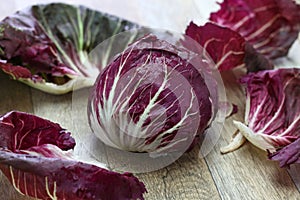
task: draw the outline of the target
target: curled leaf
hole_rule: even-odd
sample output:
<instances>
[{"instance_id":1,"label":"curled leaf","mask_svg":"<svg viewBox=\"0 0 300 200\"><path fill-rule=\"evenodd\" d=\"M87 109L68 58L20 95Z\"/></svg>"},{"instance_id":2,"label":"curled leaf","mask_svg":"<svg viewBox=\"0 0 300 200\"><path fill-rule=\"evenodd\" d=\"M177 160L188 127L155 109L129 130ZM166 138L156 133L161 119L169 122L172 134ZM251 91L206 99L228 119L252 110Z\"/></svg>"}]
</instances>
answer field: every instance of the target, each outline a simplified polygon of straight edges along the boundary
<instances>
[{"instance_id":1,"label":"curled leaf","mask_svg":"<svg viewBox=\"0 0 300 200\"><path fill-rule=\"evenodd\" d=\"M279 57L286 56L293 43L297 38L300 30L300 5L298 5L292 0L263 0L265 1L257 0L225 0L220 4L221 8L216 12L211 14L210 20L218 24L229 28L241 34L246 40L249 43L255 48L257 52L262 54L271 60Z\"/></svg>"},{"instance_id":2,"label":"curled leaf","mask_svg":"<svg viewBox=\"0 0 300 200\"><path fill-rule=\"evenodd\" d=\"M280 167L289 167L289 165L297 163L299 164L300 162L300 138L294 142L287 146L281 149L274 153L270 153L269 151L269 157L270 159L275 161L279 161L280 165Z\"/></svg>"},{"instance_id":3,"label":"curled leaf","mask_svg":"<svg viewBox=\"0 0 300 200\"><path fill-rule=\"evenodd\" d=\"M187 28L185 34L193 39L200 44L213 60L215 62L216 66L220 71L224 71L240 67L246 67L249 72L254 71L258 71L264 69L273 69L273 65L270 61L260 54L248 43L245 40L239 33L225 27L222 27L217 24L209 22L202 26L198 26L192 22L191 22Z\"/></svg>"},{"instance_id":4,"label":"curled leaf","mask_svg":"<svg viewBox=\"0 0 300 200\"><path fill-rule=\"evenodd\" d=\"M207 52L216 64L216 67L221 71L228 70L237 67L244 66L245 48L245 42L244 38L237 33L227 28L221 27L215 24L211 23L207 23L203 26L198 26L192 22L191 22L184 33L199 43Z\"/></svg>"},{"instance_id":5,"label":"curled leaf","mask_svg":"<svg viewBox=\"0 0 300 200\"><path fill-rule=\"evenodd\" d=\"M129 29L137 27L137 25L122 19L81 6L78 7L60 3L54 3L45 5L36 5L26 9L19 11L0 22L0 57L4 62L0 63L0 69L9 74L15 79L46 92L56 94L61 94L69 92L73 89L73 84L72 80L77 80L81 82L82 87L92 86L101 66L94 66L88 54L99 44L106 39L116 34ZM108 58L110 53L109 49L106 53Z\"/></svg>"},{"instance_id":6,"label":"curled leaf","mask_svg":"<svg viewBox=\"0 0 300 200\"><path fill-rule=\"evenodd\" d=\"M283 68L285 69L268 70L255 73L251 73L241 79L241 81L246 87L247 100L246 103L245 124L238 122L233 123L247 139L253 144L261 149L273 152L287 147L300 138L300 101L300 68Z\"/></svg>"},{"instance_id":7,"label":"curled leaf","mask_svg":"<svg viewBox=\"0 0 300 200\"><path fill-rule=\"evenodd\" d=\"M129 173L119 174L97 166L78 161L72 153L75 143L69 132L63 129L57 124L30 114L19 112L10 112L0 118L0 169L9 180L17 191L28 196L40 199L104 199L143 199L143 193L146 191L144 185L135 177Z\"/></svg>"}]
</instances>

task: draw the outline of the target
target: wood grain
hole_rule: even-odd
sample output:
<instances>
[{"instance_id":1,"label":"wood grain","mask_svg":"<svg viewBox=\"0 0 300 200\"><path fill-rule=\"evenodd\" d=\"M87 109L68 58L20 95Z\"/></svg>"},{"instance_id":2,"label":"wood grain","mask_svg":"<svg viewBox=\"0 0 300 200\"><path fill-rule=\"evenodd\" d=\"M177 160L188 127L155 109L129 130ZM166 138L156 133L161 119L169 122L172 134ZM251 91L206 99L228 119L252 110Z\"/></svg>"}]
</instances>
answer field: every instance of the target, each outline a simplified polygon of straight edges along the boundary
<instances>
[{"instance_id":1,"label":"wood grain","mask_svg":"<svg viewBox=\"0 0 300 200\"><path fill-rule=\"evenodd\" d=\"M29 87L23 84L11 79L5 74L1 71L0 72L0 98L0 115L13 110L17 110L27 112L33 112L33 109L31 99L31 91Z\"/></svg>"},{"instance_id":2,"label":"wood grain","mask_svg":"<svg viewBox=\"0 0 300 200\"><path fill-rule=\"evenodd\" d=\"M300 178L299 174L300 170L300 165L293 165L289 167L291 168L289 169L288 170L290 175L299 191L300 191Z\"/></svg>"},{"instance_id":3,"label":"wood grain","mask_svg":"<svg viewBox=\"0 0 300 200\"><path fill-rule=\"evenodd\" d=\"M200 147L198 145L191 153L185 154L177 161L171 165L163 169L154 172L142 174L137 175L141 180L145 182L148 192L145 199L163 199L167 200L172 199L172 200L185 199L189 200L192 199L210 199L217 200L222 198L219 195L218 190L215 185L207 165L204 159L199 159L199 151Z\"/></svg>"}]
</instances>

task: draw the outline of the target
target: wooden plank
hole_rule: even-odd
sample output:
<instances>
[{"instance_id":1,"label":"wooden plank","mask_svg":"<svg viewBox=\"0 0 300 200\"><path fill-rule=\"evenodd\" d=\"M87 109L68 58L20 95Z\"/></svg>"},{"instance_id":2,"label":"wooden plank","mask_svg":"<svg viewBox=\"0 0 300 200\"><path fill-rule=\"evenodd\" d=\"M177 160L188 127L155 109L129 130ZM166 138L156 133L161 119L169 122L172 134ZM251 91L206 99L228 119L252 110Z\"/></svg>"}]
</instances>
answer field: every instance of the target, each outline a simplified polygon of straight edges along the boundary
<instances>
[{"instance_id":1,"label":"wooden plank","mask_svg":"<svg viewBox=\"0 0 300 200\"><path fill-rule=\"evenodd\" d=\"M272 199L276 200L285 199L299 199L299 193L289 175L285 169L279 169L278 164L267 160L266 153L260 150L248 143L235 152L224 155L220 155L219 148L228 142L227 138L222 138L211 154L206 159L215 182L220 193L223 199Z\"/></svg>"},{"instance_id":2,"label":"wooden plank","mask_svg":"<svg viewBox=\"0 0 300 200\"><path fill-rule=\"evenodd\" d=\"M300 174L299 176L300 169L300 165L291 165L289 170L288 168L288 171L295 184L298 189L299 193L300 191Z\"/></svg>"},{"instance_id":3,"label":"wooden plank","mask_svg":"<svg viewBox=\"0 0 300 200\"><path fill-rule=\"evenodd\" d=\"M167 167L157 171L137 175L140 180L144 182L147 188L148 192L145 196L146 199L153 200L161 199L164 200L176 200L180 199L193 200L191 199L199 200L197 199L206 200L216 200L221 199L219 195L218 191L212 178L210 172L204 159L200 159L198 156L199 148L196 147L192 152L184 154L180 159L171 165Z\"/></svg>"},{"instance_id":4,"label":"wooden plank","mask_svg":"<svg viewBox=\"0 0 300 200\"><path fill-rule=\"evenodd\" d=\"M155 171L149 170L155 168L162 163L157 163L156 167L154 162L149 161L149 159L143 156L139 159L138 159L139 155L132 155L128 157L128 155L124 153L120 154L115 151L110 150L110 148L106 148L106 151L108 162L112 168L120 169L125 166L132 165L126 168L134 172L132 169L136 169L150 172L144 173L136 173L136 176L145 183L148 192L145 196L145 198L150 200L163 199L161 200L178 199L220 199L219 193L213 180L205 160L199 157L199 145L190 152L183 155L175 162L161 169ZM163 160L155 162L165 162ZM132 156L137 156L133 159ZM128 162L128 160L133 160L133 161ZM136 161L140 160L140 162Z\"/></svg>"},{"instance_id":5,"label":"wooden plank","mask_svg":"<svg viewBox=\"0 0 300 200\"><path fill-rule=\"evenodd\" d=\"M17 110L27 112L33 112L31 99L31 95L30 88L27 86L21 83L14 80L10 79L8 75L3 73L4 72L0 71L0 115L13 110Z\"/></svg>"},{"instance_id":6,"label":"wooden plank","mask_svg":"<svg viewBox=\"0 0 300 200\"><path fill-rule=\"evenodd\" d=\"M226 121L225 129L222 134L222 136L214 149L206 158L206 162L207 162L222 199L270 199L274 200L287 199L299 199L300 197L299 193L294 183L285 169L279 168L278 163L267 160L267 153L255 147L249 143L247 143L242 147L234 152L224 155L220 155L220 148L228 144L232 134L236 131L232 124L232 119ZM233 74L228 74L223 77L227 80L226 83L227 87L231 89L228 91L231 102L243 107L244 97L243 93L234 80ZM243 120L243 109L241 109L239 113L232 117L234 119L239 120Z\"/></svg>"},{"instance_id":7,"label":"wooden plank","mask_svg":"<svg viewBox=\"0 0 300 200\"><path fill-rule=\"evenodd\" d=\"M35 89L31 89L32 94L32 98L34 113L39 116L50 120L54 122L58 123L63 127L68 129L72 127L71 118L72 120L71 113L71 107L72 109L71 103L72 95L71 93L64 95L53 95L45 93Z\"/></svg>"},{"instance_id":8,"label":"wooden plank","mask_svg":"<svg viewBox=\"0 0 300 200\"><path fill-rule=\"evenodd\" d=\"M15 110L26 112L33 112L31 99L31 95L30 88L23 84L16 81L10 79L7 75L0 71L0 116L10 111ZM31 198L25 198L15 190L11 184L5 176L4 176L0 170L0 199L7 200L12 200L23 199L28 200Z\"/></svg>"}]
</instances>

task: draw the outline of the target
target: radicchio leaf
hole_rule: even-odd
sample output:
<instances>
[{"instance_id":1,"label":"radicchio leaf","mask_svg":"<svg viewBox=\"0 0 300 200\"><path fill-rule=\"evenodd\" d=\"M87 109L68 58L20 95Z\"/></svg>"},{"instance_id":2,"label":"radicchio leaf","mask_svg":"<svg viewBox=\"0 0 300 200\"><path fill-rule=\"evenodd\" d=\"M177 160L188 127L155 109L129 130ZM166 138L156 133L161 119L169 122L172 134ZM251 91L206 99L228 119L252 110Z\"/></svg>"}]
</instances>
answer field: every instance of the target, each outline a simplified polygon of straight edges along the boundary
<instances>
[{"instance_id":1,"label":"radicchio leaf","mask_svg":"<svg viewBox=\"0 0 300 200\"><path fill-rule=\"evenodd\" d=\"M268 150L273 152L282 148L283 152L278 154L283 156L284 148L300 138L300 68L285 68L284 69L268 70L255 73L251 73L241 79L241 82L246 85L246 90L247 98L246 105L245 124L236 121L235 124L242 134L254 145L264 150ZM290 157L294 155L286 155Z\"/></svg>"},{"instance_id":2,"label":"radicchio leaf","mask_svg":"<svg viewBox=\"0 0 300 200\"><path fill-rule=\"evenodd\" d=\"M192 22L191 22L184 33L199 43L206 51L216 64L216 66L220 71L224 71L239 67L247 67L248 72L261 70L262 69L273 69L273 65L262 55L256 52L254 48L246 42L244 38L238 33L228 28L219 26L219 25L212 23L207 23L202 26L198 26Z\"/></svg>"},{"instance_id":3,"label":"radicchio leaf","mask_svg":"<svg viewBox=\"0 0 300 200\"><path fill-rule=\"evenodd\" d=\"M289 167L289 165L297 163L299 164L300 162L300 136L297 140L274 153L270 153L269 156L270 159L275 161L279 161L280 163L280 167Z\"/></svg>"},{"instance_id":4,"label":"radicchio leaf","mask_svg":"<svg viewBox=\"0 0 300 200\"><path fill-rule=\"evenodd\" d=\"M297 38L300 30L300 5L298 5L292 0L263 0L265 1L257 0L224 0L224 2L220 4L221 7L219 11L211 14L210 20L218 24L229 28L239 33L260 53L264 55L269 59L273 59L287 55L289 49Z\"/></svg>"},{"instance_id":5,"label":"radicchio leaf","mask_svg":"<svg viewBox=\"0 0 300 200\"><path fill-rule=\"evenodd\" d=\"M93 85L96 76L99 72L98 68L90 64L88 54L100 43L106 39L120 32L136 27L137 25L110 15L101 13L81 6L77 7L60 3L56 3L45 5L36 5L18 12L13 15L6 18L0 23L0 58L6 62L0 62L0 69L9 74L14 78L40 90L50 93L59 94L66 93L72 90L74 80L82 81L82 87ZM107 54L111 53L107 50ZM26 71L26 74L22 73Z\"/></svg>"},{"instance_id":6,"label":"radicchio leaf","mask_svg":"<svg viewBox=\"0 0 300 200\"><path fill-rule=\"evenodd\" d=\"M10 112L0 118L0 169L9 180L17 191L28 196L40 199L88 199L116 199L143 199L142 194L146 191L144 185L135 177L131 174L127 173L121 174L109 171L100 167L75 160L70 150L74 148L75 142L70 133L63 129L57 124L30 114L19 112Z\"/></svg>"},{"instance_id":7,"label":"radicchio leaf","mask_svg":"<svg viewBox=\"0 0 300 200\"><path fill-rule=\"evenodd\" d=\"M237 33L227 28L221 27L215 24L211 23L207 23L203 26L198 26L192 22L191 22L184 33L199 43L207 52L216 64L216 67L221 71L228 70L237 67L244 66L245 48L245 42L244 38Z\"/></svg>"}]
</instances>

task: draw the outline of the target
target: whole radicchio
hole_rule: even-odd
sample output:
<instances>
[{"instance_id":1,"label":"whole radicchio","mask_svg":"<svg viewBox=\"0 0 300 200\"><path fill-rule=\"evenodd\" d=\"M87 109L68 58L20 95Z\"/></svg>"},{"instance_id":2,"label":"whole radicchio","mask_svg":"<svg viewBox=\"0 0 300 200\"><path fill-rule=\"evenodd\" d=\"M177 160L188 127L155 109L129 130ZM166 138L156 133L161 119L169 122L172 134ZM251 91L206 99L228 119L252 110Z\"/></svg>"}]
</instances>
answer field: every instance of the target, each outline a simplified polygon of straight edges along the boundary
<instances>
[{"instance_id":1,"label":"whole radicchio","mask_svg":"<svg viewBox=\"0 0 300 200\"><path fill-rule=\"evenodd\" d=\"M77 161L71 151L75 147L75 142L68 131L64 130L57 124L30 114L19 112L10 112L0 117L0 169L9 180L17 191L28 196L40 199L88 199L86 200L99 199L115 200L124 199L143 199L143 193L146 191L144 185L135 177L129 173L120 174L106 170L97 166Z\"/></svg>"},{"instance_id":2,"label":"whole radicchio","mask_svg":"<svg viewBox=\"0 0 300 200\"><path fill-rule=\"evenodd\" d=\"M113 60L102 72L99 76L90 97L88 114L91 128L98 138L108 145L118 149L135 152L185 152L189 146L193 147L199 139L214 117L215 101L216 96L211 91L204 78L206 68L198 68L191 62L188 51L185 48L177 47L166 41L158 38L154 35L150 34L135 42ZM205 60L197 60L198 64L207 65Z\"/></svg>"}]
</instances>

